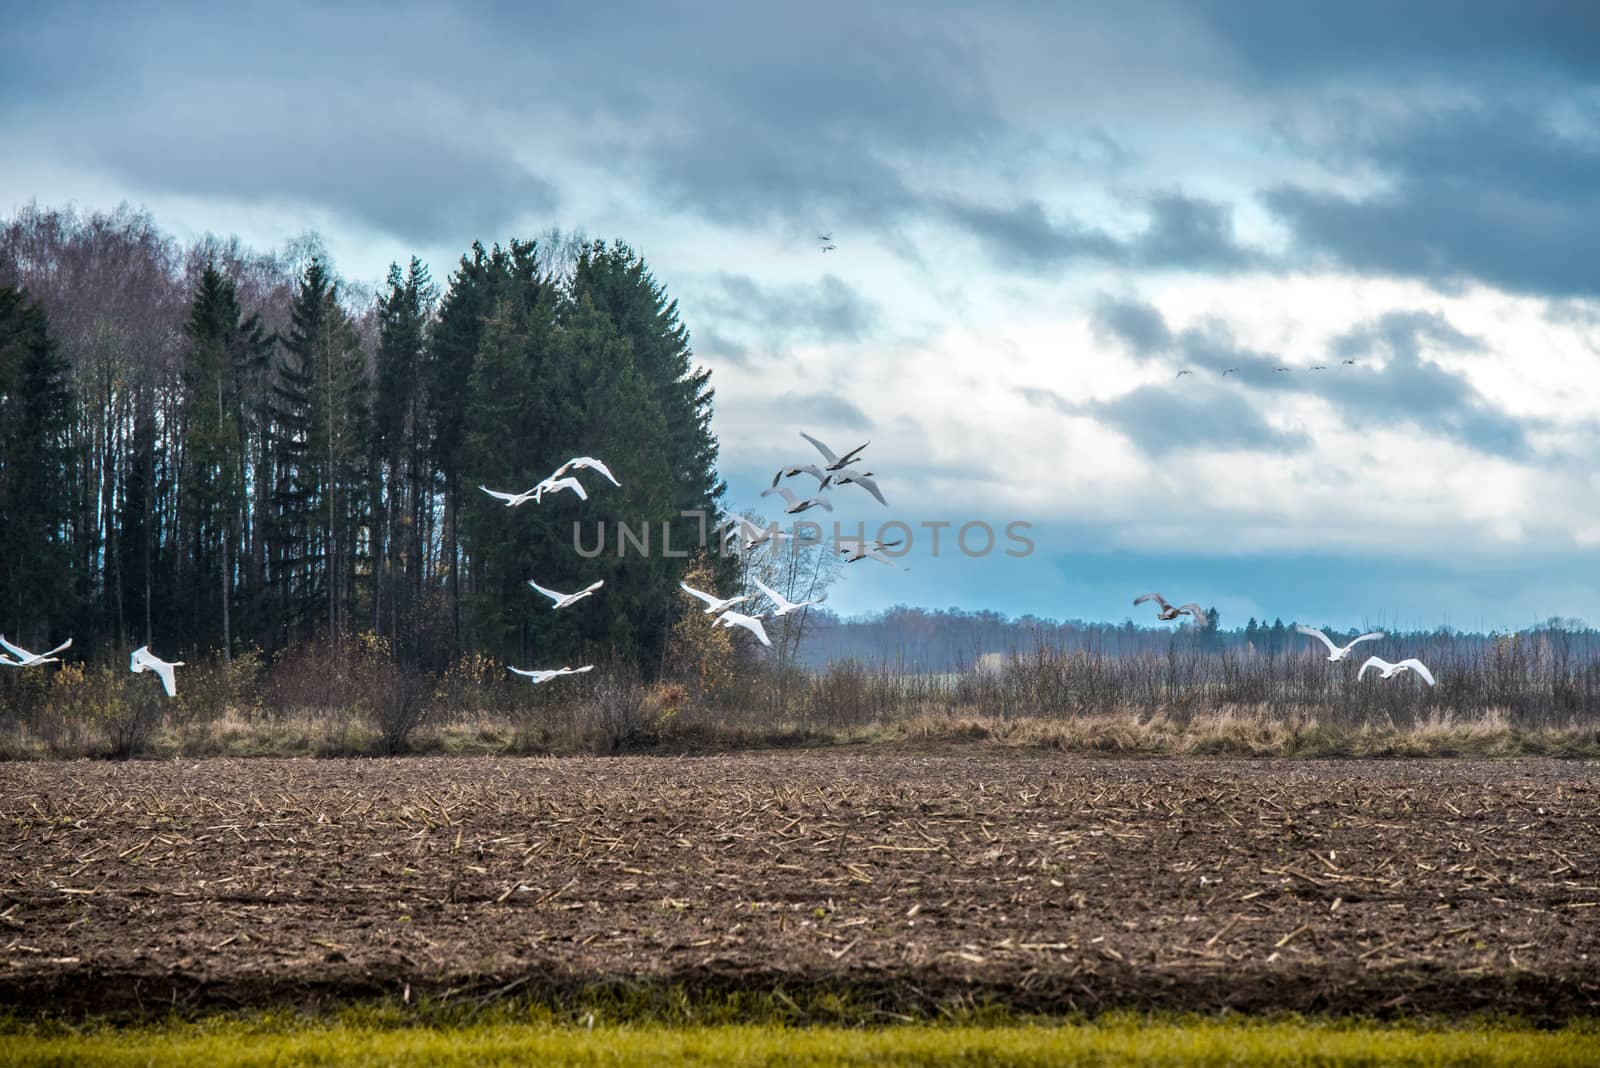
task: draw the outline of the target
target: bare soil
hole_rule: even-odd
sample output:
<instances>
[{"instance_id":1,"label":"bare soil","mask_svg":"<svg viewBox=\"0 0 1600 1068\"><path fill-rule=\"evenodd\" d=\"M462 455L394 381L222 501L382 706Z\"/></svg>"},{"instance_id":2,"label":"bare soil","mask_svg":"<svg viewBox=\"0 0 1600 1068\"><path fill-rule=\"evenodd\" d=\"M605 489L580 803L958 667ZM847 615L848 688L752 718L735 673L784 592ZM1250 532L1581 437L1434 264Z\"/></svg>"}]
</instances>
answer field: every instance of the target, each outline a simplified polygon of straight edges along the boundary
<instances>
[{"instance_id":1,"label":"bare soil","mask_svg":"<svg viewBox=\"0 0 1600 1068\"><path fill-rule=\"evenodd\" d=\"M367 997L566 999L589 987L680 987L692 993L837 991L897 1013L995 1001L1026 1012L1137 1009L1459 1014L1495 1010L1549 1021L1596 1014L1600 999L1600 768L1582 762L1120 760L958 748L928 751L830 750L689 757L35 763L0 765L0 1004L64 1014L342 1002Z\"/></svg>"}]
</instances>

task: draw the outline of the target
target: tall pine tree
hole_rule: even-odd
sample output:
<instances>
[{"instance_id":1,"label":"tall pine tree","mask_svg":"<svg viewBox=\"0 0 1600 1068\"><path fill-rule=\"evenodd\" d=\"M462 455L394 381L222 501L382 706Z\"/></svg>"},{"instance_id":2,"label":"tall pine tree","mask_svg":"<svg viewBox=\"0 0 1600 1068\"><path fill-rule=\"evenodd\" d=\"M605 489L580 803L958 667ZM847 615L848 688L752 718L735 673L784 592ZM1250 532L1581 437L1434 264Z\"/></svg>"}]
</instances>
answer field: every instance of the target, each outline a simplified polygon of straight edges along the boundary
<instances>
[{"instance_id":1,"label":"tall pine tree","mask_svg":"<svg viewBox=\"0 0 1600 1068\"><path fill-rule=\"evenodd\" d=\"M380 297L373 417L374 464L373 537L375 580L373 590L374 630L391 636L415 653L416 615L427 570L426 549L432 501L428 450L429 321L434 293L427 269L414 256L404 277L396 263L390 267L387 293Z\"/></svg>"},{"instance_id":2,"label":"tall pine tree","mask_svg":"<svg viewBox=\"0 0 1600 1068\"><path fill-rule=\"evenodd\" d=\"M187 542L183 570L186 609L192 613L192 639L201 645L220 645L226 660L232 655L234 578L238 566L240 533L245 524L249 420L244 387L247 375L266 357L266 336L258 315L245 319L239 306L234 283L208 264L197 286L185 332L189 342L183 370L184 449L179 488L180 513Z\"/></svg>"}]
</instances>

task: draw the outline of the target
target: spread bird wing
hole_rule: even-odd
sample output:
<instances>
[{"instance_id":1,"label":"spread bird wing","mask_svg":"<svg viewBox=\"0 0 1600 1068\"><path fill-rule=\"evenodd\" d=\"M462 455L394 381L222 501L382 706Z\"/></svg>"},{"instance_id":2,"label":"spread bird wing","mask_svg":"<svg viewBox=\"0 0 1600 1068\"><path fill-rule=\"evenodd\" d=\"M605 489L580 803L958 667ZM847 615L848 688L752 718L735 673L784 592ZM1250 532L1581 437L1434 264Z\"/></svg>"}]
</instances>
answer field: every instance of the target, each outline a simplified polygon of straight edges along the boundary
<instances>
[{"instance_id":1,"label":"spread bird wing","mask_svg":"<svg viewBox=\"0 0 1600 1068\"><path fill-rule=\"evenodd\" d=\"M41 655L46 657L55 655L64 651L72 645L72 639L70 638L63 643Z\"/></svg>"},{"instance_id":2,"label":"spread bird wing","mask_svg":"<svg viewBox=\"0 0 1600 1068\"><path fill-rule=\"evenodd\" d=\"M1296 624L1295 629L1298 633L1318 639L1325 645L1330 653L1336 652L1338 647L1325 633L1318 629Z\"/></svg>"},{"instance_id":3,"label":"spread bird wing","mask_svg":"<svg viewBox=\"0 0 1600 1068\"><path fill-rule=\"evenodd\" d=\"M2 635L0 635L0 646L2 646L20 661L24 661L32 658L33 654L10 642Z\"/></svg>"},{"instance_id":4,"label":"spread bird wing","mask_svg":"<svg viewBox=\"0 0 1600 1068\"><path fill-rule=\"evenodd\" d=\"M553 477L558 477L565 474L572 469L590 469L594 470L620 488L620 483L613 474L605 463L595 458L585 456L574 458L562 466Z\"/></svg>"},{"instance_id":5,"label":"spread bird wing","mask_svg":"<svg viewBox=\"0 0 1600 1068\"><path fill-rule=\"evenodd\" d=\"M758 578L751 578L757 588L771 600L781 613L796 606L776 591L770 588Z\"/></svg>"},{"instance_id":6,"label":"spread bird wing","mask_svg":"<svg viewBox=\"0 0 1600 1068\"><path fill-rule=\"evenodd\" d=\"M703 601L709 606L721 603L721 598L690 587L686 583L680 582L680 588L691 595Z\"/></svg>"},{"instance_id":7,"label":"spread bird wing","mask_svg":"<svg viewBox=\"0 0 1600 1068\"><path fill-rule=\"evenodd\" d=\"M874 479L865 475L851 475L847 481L860 486L868 492L881 504L887 507L886 499L877 485Z\"/></svg>"},{"instance_id":8,"label":"spread bird wing","mask_svg":"<svg viewBox=\"0 0 1600 1068\"><path fill-rule=\"evenodd\" d=\"M1381 639L1387 636L1385 632L1370 632L1361 635L1353 639L1349 644L1353 646L1358 643L1365 641Z\"/></svg>"},{"instance_id":9,"label":"spread bird wing","mask_svg":"<svg viewBox=\"0 0 1600 1068\"><path fill-rule=\"evenodd\" d=\"M761 496L765 497L776 493L781 496L787 505L792 506L799 502L794 495L787 487L779 486L762 491Z\"/></svg>"},{"instance_id":10,"label":"spread bird wing","mask_svg":"<svg viewBox=\"0 0 1600 1068\"><path fill-rule=\"evenodd\" d=\"M538 592L551 599L553 602L558 603L565 599L567 595L541 586L534 581L530 579L527 584Z\"/></svg>"},{"instance_id":11,"label":"spread bird wing","mask_svg":"<svg viewBox=\"0 0 1600 1068\"><path fill-rule=\"evenodd\" d=\"M582 500L587 500L588 495L581 484L576 478L570 477L552 478L546 480L537 487L540 494L558 492L562 490L570 490Z\"/></svg>"},{"instance_id":12,"label":"spread bird wing","mask_svg":"<svg viewBox=\"0 0 1600 1068\"><path fill-rule=\"evenodd\" d=\"M1376 656L1371 656L1363 663L1361 668L1358 673L1358 680L1363 677L1366 671L1372 667L1376 667L1381 671L1385 671L1393 666L1381 658Z\"/></svg>"},{"instance_id":13,"label":"spread bird wing","mask_svg":"<svg viewBox=\"0 0 1600 1068\"><path fill-rule=\"evenodd\" d=\"M517 501L522 495L492 490L485 486L480 484L480 489L488 495L504 502L509 506Z\"/></svg>"},{"instance_id":14,"label":"spread bird wing","mask_svg":"<svg viewBox=\"0 0 1600 1068\"><path fill-rule=\"evenodd\" d=\"M1408 667L1419 675L1431 686L1435 685L1435 679L1429 670L1420 660L1413 658L1409 658L1400 662L1397 666Z\"/></svg>"},{"instance_id":15,"label":"spread bird wing","mask_svg":"<svg viewBox=\"0 0 1600 1068\"><path fill-rule=\"evenodd\" d=\"M816 448L830 466L834 465L838 462L838 458L824 443L802 431L800 435L804 438Z\"/></svg>"},{"instance_id":16,"label":"spread bird wing","mask_svg":"<svg viewBox=\"0 0 1600 1068\"><path fill-rule=\"evenodd\" d=\"M740 626L751 633L766 646L771 647L771 642L758 618L738 613L726 613L718 620L725 626Z\"/></svg>"},{"instance_id":17,"label":"spread bird wing","mask_svg":"<svg viewBox=\"0 0 1600 1068\"><path fill-rule=\"evenodd\" d=\"M844 454L843 458L837 461L830 463L830 467L837 469L845 466L858 460L860 455L870 444L870 440Z\"/></svg>"},{"instance_id":18,"label":"spread bird wing","mask_svg":"<svg viewBox=\"0 0 1600 1068\"><path fill-rule=\"evenodd\" d=\"M1199 626L1205 626L1209 621L1204 608L1197 604L1191 603L1180 606L1179 612L1188 612L1194 619Z\"/></svg>"},{"instance_id":19,"label":"spread bird wing","mask_svg":"<svg viewBox=\"0 0 1600 1068\"><path fill-rule=\"evenodd\" d=\"M1164 597L1160 593L1152 592L1140 596L1135 599L1133 603L1136 606L1149 601L1154 600L1163 609L1170 607Z\"/></svg>"}]
</instances>

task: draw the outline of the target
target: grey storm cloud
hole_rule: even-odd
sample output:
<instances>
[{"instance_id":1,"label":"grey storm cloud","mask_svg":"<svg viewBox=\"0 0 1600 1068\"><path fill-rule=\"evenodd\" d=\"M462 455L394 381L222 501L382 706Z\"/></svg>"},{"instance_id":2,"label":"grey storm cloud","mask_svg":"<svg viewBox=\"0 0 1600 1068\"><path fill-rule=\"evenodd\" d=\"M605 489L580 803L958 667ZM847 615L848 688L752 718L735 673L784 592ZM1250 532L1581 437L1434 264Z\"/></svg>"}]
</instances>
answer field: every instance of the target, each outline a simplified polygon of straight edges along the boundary
<instances>
[{"instance_id":1,"label":"grey storm cloud","mask_svg":"<svg viewBox=\"0 0 1600 1068\"><path fill-rule=\"evenodd\" d=\"M881 317L879 306L831 273L814 283L764 284L742 274L725 273L717 276L715 290L700 300L698 310L722 320L745 324L778 341L798 338L832 341L853 341L867 337L877 326Z\"/></svg>"},{"instance_id":2,"label":"grey storm cloud","mask_svg":"<svg viewBox=\"0 0 1600 1068\"><path fill-rule=\"evenodd\" d=\"M1159 310L1149 303L1135 299L1103 297L1091 312L1091 323L1097 337L1103 340L1116 340L1134 354L1143 357L1170 351L1174 338Z\"/></svg>"},{"instance_id":3,"label":"grey storm cloud","mask_svg":"<svg viewBox=\"0 0 1600 1068\"><path fill-rule=\"evenodd\" d=\"M429 5L344 5L328 9L287 3L268 12L175 5L155 13L100 9L90 18L66 5L43 10L20 26L0 86L33 104L0 121L0 133L30 131L67 159L90 166L146 195L171 190L215 196L301 200L357 216L403 237L469 240L555 205L540 159L581 160L639 180L657 199L723 222L757 224L779 218L824 224L873 222L910 211L914 204L891 160L961 145L976 150L1007 129L987 96L977 45L950 20L906 17L905 9L874 5L736 5L685 11L638 3L593 10L543 6L445 10Z\"/></svg>"},{"instance_id":4,"label":"grey storm cloud","mask_svg":"<svg viewBox=\"0 0 1600 1068\"><path fill-rule=\"evenodd\" d=\"M1553 72L1566 77L1593 78L1600 70L1600 7L1577 0L1528 0L1514 4L1495 0L1410 0L1399 5L1385 0L1348 0L1335 4L1242 3L1237 0L1187 0L1182 6L1226 49L1239 72L1258 84L1280 87L1356 77L1419 77L1497 71L1511 77Z\"/></svg>"},{"instance_id":5,"label":"grey storm cloud","mask_svg":"<svg viewBox=\"0 0 1600 1068\"><path fill-rule=\"evenodd\" d=\"M1413 3L1253 4L1224 0L1145 0L1113 9L998 4L979 11L944 2L556 5L300 4L287 0L269 8L174 4L151 10L48 4L9 25L8 63L0 67L0 141L123 185L134 199L170 193L320 209L413 242L466 244L568 210L563 184L596 167L632 185L655 207L733 226L840 227L891 241L930 221L970 233L1001 268L1042 274L1073 266L1218 272L1316 265L1453 282L1464 278L1552 296L1600 294L1585 252L1600 238L1600 186L1594 93L1600 79L1600 6L1547 0L1417 0ZM1148 189L1159 182L1129 166L1140 157L1133 131L1193 126L1185 106L1196 86L1263 101L1274 128L1300 131L1275 146L1333 171L1382 177L1382 190L1360 197L1303 179L1262 189L1258 198L1293 238L1285 256L1268 255L1238 241L1231 204L1175 192L1148 194L1130 204L1133 231L1062 212L1039 168L1064 164L1076 178ZM925 190L949 165L1014 182L1004 198ZM1224 137L1273 142L1259 111L1208 102ZM1456 110L1423 110L1418 85L1441 88ZM1334 153L1303 143L1319 127L1333 129ZM1071 77L1092 78L1094 91L1073 95ZM1565 107L1577 115L1561 130L1548 121ZM1077 154L1061 144L1074 129L1084 139ZM1034 91L1017 107L1018 82Z\"/></svg>"},{"instance_id":6,"label":"grey storm cloud","mask_svg":"<svg viewBox=\"0 0 1600 1068\"><path fill-rule=\"evenodd\" d=\"M1554 130L1541 111L1511 104L1422 113L1379 123L1376 131L1356 135L1342 134L1338 151L1390 177L1390 187L1362 198L1284 184L1263 193L1264 204L1291 230L1301 252L1357 271L1419 277L1444 285L1471 279L1509 290L1563 297L1600 295L1600 275L1593 270L1592 249L1600 245L1600 107L1590 106L1581 133Z\"/></svg>"},{"instance_id":7,"label":"grey storm cloud","mask_svg":"<svg viewBox=\"0 0 1600 1068\"><path fill-rule=\"evenodd\" d=\"M1227 272L1262 265L1265 257L1239 244L1234 235L1231 206L1171 192L1145 196L1140 204L1145 216L1145 229L1129 238L1120 238L1069 216L1051 217L1042 203L1033 199L1005 208L954 202L944 205L945 220L972 232L998 265L1014 269L1047 270L1084 262L1149 269L1173 269Z\"/></svg>"},{"instance_id":8,"label":"grey storm cloud","mask_svg":"<svg viewBox=\"0 0 1600 1068\"><path fill-rule=\"evenodd\" d=\"M1154 455L1205 447L1262 451L1271 449L1297 451L1310 444L1304 433L1282 431L1269 424L1245 397L1236 392L1207 384L1189 385L1186 380L1179 389L1171 385L1143 385L1112 399L1074 402L1051 390L1025 386L1019 392L1027 402L1037 408L1091 417L1121 432L1144 452Z\"/></svg>"},{"instance_id":9,"label":"grey storm cloud","mask_svg":"<svg viewBox=\"0 0 1600 1068\"><path fill-rule=\"evenodd\" d=\"M1486 454L1521 459L1530 455L1528 432L1543 425L1535 420L1520 420L1498 408L1462 377L1426 357L1430 349L1458 352L1483 352L1482 341L1459 330L1438 313L1417 311L1393 312L1356 326L1331 341L1322 371L1311 370L1304 359L1291 359L1241 346L1224 323L1212 321L1174 333L1154 305L1131 298L1103 298L1090 314L1096 332L1143 358L1169 354L1175 366L1196 372L1163 387L1142 387L1160 394L1196 390L1199 403L1213 404L1214 387L1271 395L1316 395L1335 407L1352 426L1369 427L1401 423L1459 442ZM1159 415L1161 403L1148 396L1130 401L1121 418ZM1260 430L1250 428L1243 436L1254 437Z\"/></svg>"},{"instance_id":10,"label":"grey storm cloud","mask_svg":"<svg viewBox=\"0 0 1600 1068\"><path fill-rule=\"evenodd\" d=\"M1329 353L1336 359L1358 358L1353 368L1341 364L1318 389L1347 413L1359 413L1362 422L1370 425L1402 420L1470 446L1486 454L1525 459L1530 452L1527 431L1540 425L1537 421L1517 419L1497 408L1461 377L1428 360L1423 353L1428 346L1454 351L1475 352L1483 350L1481 341L1463 333L1438 314L1423 312L1395 312L1361 325L1333 340ZM1380 353L1386 359L1381 367L1372 365L1370 358Z\"/></svg>"}]
</instances>

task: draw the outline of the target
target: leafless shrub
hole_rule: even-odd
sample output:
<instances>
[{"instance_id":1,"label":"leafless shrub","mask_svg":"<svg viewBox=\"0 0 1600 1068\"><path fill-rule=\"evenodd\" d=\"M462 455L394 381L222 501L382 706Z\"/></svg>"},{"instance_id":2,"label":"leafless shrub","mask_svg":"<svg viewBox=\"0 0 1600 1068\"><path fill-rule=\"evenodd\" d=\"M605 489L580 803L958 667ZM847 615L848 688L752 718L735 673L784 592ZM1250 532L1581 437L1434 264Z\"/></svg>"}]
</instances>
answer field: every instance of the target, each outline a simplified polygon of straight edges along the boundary
<instances>
[{"instance_id":1,"label":"leafless shrub","mask_svg":"<svg viewBox=\"0 0 1600 1068\"><path fill-rule=\"evenodd\" d=\"M431 682L414 668L387 662L373 656L367 658L363 672L367 679L368 699L371 719L381 739L384 753L392 755L406 752L408 740L414 731L425 723L431 710Z\"/></svg>"}]
</instances>

